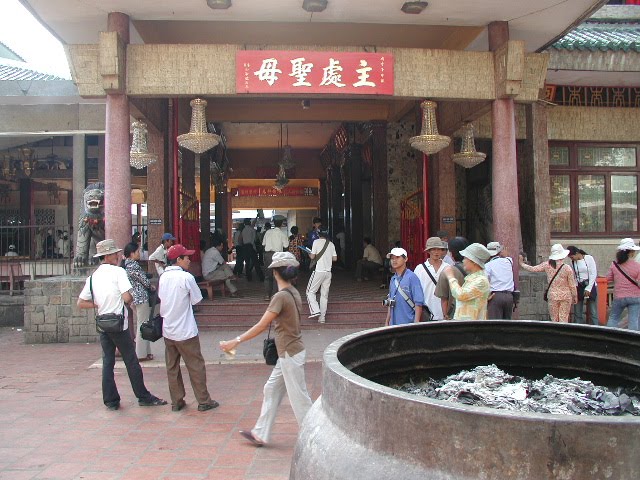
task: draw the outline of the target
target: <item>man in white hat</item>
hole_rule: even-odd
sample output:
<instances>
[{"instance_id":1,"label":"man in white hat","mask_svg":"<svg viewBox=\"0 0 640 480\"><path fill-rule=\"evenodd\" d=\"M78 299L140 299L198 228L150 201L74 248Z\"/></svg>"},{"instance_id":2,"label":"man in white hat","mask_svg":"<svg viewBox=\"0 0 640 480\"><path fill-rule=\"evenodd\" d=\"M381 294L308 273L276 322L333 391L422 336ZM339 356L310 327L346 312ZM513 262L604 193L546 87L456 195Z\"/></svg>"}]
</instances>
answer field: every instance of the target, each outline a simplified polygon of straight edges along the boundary
<instances>
[{"instance_id":1,"label":"man in white hat","mask_svg":"<svg viewBox=\"0 0 640 480\"><path fill-rule=\"evenodd\" d=\"M487 302L490 292L490 285L484 269L485 264L491 256L490 252L482 245L478 243L473 243L459 253L464 257L463 264L464 269L468 274L465 278L464 284L461 287L454 275L452 267L447 268L442 272L448 279L451 292L456 301L456 309L454 315L454 320L487 320Z\"/></svg>"},{"instance_id":2,"label":"man in white hat","mask_svg":"<svg viewBox=\"0 0 640 480\"><path fill-rule=\"evenodd\" d=\"M387 256L390 260L391 266L395 273L391 279L389 287L389 293L385 301L388 307L388 313L385 321L385 325L398 325L412 323L417 323L421 321L424 300L424 296L421 283L417 276L414 272L407 268L406 263L408 255L405 249L398 247L391 250Z\"/></svg>"},{"instance_id":3,"label":"man in white hat","mask_svg":"<svg viewBox=\"0 0 640 480\"><path fill-rule=\"evenodd\" d=\"M503 255L504 247L498 242L491 242L487 245L487 249L490 253L491 257L485 265L485 271L489 280L491 292L488 301L488 319L511 319L514 305L513 298L514 285L513 264L512 259Z\"/></svg>"},{"instance_id":4,"label":"man in white hat","mask_svg":"<svg viewBox=\"0 0 640 480\"><path fill-rule=\"evenodd\" d=\"M122 331L113 333L109 332L100 332L100 343L103 351L102 366L102 391L104 404L111 410L118 410L120 406L120 398L114 377L115 351L117 347L124 361L132 388L140 406L155 406L166 405L167 402L151 394L144 384L143 373L138 360L134 343L128 330L127 311L125 304L131 303L133 299L131 292L132 286L124 269L118 266L122 249L116 247L114 240L106 239L97 244L95 258L100 258L101 264L87 280L77 302L77 306L82 309L97 309L97 315L114 314L121 314L125 317L122 326Z\"/></svg>"},{"instance_id":5,"label":"man in white hat","mask_svg":"<svg viewBox=\"0 0 640 480\"><path fill-rule=\"evenodd\" d=\"M414 272L419 279L423 289L424 299L425 304L423 311L427 312L426 320L444 320L441 299L435 296L436 286L441 273L447 265L442 259L447 253L447 244L438 237L431 237L427 239L424 251L428 252L429 257L425 262L415 267Z\"/></svg>"}]
</instances>

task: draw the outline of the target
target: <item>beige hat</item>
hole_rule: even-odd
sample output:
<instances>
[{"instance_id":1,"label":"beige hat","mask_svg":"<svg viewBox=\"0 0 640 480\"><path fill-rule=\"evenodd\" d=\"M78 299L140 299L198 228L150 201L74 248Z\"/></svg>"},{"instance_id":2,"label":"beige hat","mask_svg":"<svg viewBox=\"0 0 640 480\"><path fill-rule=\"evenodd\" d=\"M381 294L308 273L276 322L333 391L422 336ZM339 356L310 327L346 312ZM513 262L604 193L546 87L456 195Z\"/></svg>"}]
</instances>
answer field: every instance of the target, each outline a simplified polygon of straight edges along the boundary
<instances>
[{"instance_id":1,"label":"beige hat","mask_svg":"<svg viewBox=\"0 0 640 480\"><path fill-rule=\"evenodd\" d=\"M630 250L635 251L640 250L640 247L636 245L632 238L625 238L620 241L619 247L618 245L617 250Z\"/></svg>"},{"instance_id":2,"label":"beige hat","mask_svg":"<svg viewBox=\"0 0 640 480\"><path fill-rule=\"evenodd\" d=\"M494 256L498 254L502 251L504 247L498 242L491 242L487 244L487 250L492 254L490 255Z\"/></svg>"},{"instance_id":3,"label":"beige hat","mask_svg":"<svg viewBox=\"0 0 640 480\"><path fill-rule=\"evenodd\" d=\"M275 252L272 257L272 263L267 268L287 267L286 266L298 267L299 263L291 252Z\"/></svg>"},{"instance_id":4,"label":"beige hat","mask_svg":"<svg viewBox=\"0 0 640 480\"><path fill-rule=\"evenodd\" d=\"M438 237L431 237L427 239L424 251L428 251L431 249L446 249L448 248L447 243L443 241Z\"/></svg>"},{"instance_id":5,"label":"beige hat","mask_svg":"<svg viewBox=\"0 0 640 480\"><path fill-rule=\"evenodd\" d=\"M473 243L463 250L459 252L462 256L467 258L481 267L484 268L485 263L491 258L491 254L484 245L477 243Z\"/></svg>"},{"instance_id":6,"label":"beige hat","mask_svg":"<svg viewBox=\"0 0 640 480\"><path fill-rule=\"evenodd\" d=\"M549 260L561 260L565 258L569 255L570 251L563 248L564 247L560 244L555 244L551 247L551 251L549 256Z\"/></svg>"},{"instance_id":7,"label":"beige hat","mask_svg":"<svg viewBox=\"0 0 640 480\"><path fill-rule=\"evenodd\" d=\"M110 239L106 239L101 241L96 244L96 253L93 258L101 257L122 251L122 249L116 247L114 240Z\"/></svg>"}]
</instances>

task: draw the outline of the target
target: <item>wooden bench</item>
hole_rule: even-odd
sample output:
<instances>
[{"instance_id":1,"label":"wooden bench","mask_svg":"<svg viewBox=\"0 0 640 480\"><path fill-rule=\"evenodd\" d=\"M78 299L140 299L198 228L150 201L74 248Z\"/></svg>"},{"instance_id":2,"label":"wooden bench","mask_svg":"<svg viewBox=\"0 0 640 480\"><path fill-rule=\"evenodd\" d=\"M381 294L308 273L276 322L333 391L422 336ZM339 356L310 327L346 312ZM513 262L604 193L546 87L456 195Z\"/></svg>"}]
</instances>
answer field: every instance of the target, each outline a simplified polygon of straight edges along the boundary
<instances>
[{"instance_id":1,"label":"wooden bench","mask_svg":"<svg viewBox=\"0 0 640 480\"><path fill-rule=\"evenodd\" d=\"M202 290L206 291L208 296L208 300L213 300L214 297L213 290L215 286L220 286L220 290L222 297L226 296L226 288L224 280L204 280L197 283L198 287Z\"/></svg>"},{"instance_id":2,"label":"wooden bench","mask_svg":"<svg viewBox=\"0 0 640 480\"><path fill-rule=\"evenodd\" d=\"M0 282L5 283L9 283L9 288L10 294L12 297L17 283L19 291L20 289L20 282L31 279L28 275L24 275L21 264L19 263L12 263L2 261L4 262L0 262Z\"/></svg>"}]
</instances>

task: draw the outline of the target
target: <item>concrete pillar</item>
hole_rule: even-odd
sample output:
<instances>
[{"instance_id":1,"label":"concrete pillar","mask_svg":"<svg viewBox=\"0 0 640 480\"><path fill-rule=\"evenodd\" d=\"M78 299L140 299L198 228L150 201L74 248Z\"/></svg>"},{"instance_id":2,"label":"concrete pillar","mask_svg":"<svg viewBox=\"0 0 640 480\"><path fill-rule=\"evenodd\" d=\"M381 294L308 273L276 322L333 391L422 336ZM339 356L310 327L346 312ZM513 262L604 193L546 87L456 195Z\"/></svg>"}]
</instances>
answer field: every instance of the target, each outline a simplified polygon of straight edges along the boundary
<instances>
[{"instance_id":1,"label":"concrete pillar","mask_svg":"<svg viewBox=\"0 0 640 480\"><path fill-rule=\"evenodd\" d=\"M163 134L158 133L149 129L148 145L149 151L158 155L157 161L147 167L147 226L148 234L147 239L149 251L152 252L160 244L160 240L163 233L168 230L169 221L168 174L169 167L168 166L165 138ZM155 268L151 267L151 272L155 274Z\"/></svg>"},{"instance_id":2,"label":"concrete pillar","mask_svg":"<svg viewBox=\"0 0 640 480\"><path fill-rule=\"evenodd\" d=\"M492 108L492 190L493 212L493 240L498 241L507 247L508 254L516 258L521 249L521 237L518 193L515 122L515 106L512 98L501 98L493 101ZM492 52L509 40L508 22L491 22L488 27L489 35L489 47ZM519 271L518 261L514 261L514 278L517 282Z\"/></svg>"},{"instance_id":3,"label":"concrete pillar","mask_svg":"<svg viewBox=\"0 0 640 480\"><path fill-rule=\"evenodd\" d=\"M105 145L105 231L106 237L115 240L116 245L121 248L129 242L131 237L131 179L129 159L130 141L130 117L128 97L124 94L108 94L106 100ZM129 16L118 12L113 12L108 15L108 31L115 31L119 34L125 44L129 44Z\"/></svg>"},{"instance_id":4,"label":"concrete pillar","mask_svg":"<svg viewBox=\"0 0 640 480\"><path fill-rule=\"evenodd\" d=\"M86 143L84 134L77 134L73 136L73 157L72 162L73 166L72 175L72 182L73 202L72 217L69 222L73 230L73 239L77 231L78 218L79 219L84 210L83 197L83 191L86 186Z\"/></svg>"},{"instance_id":5,"label":"concrete pillar","mask_svg":"<svg viewBox=\"0 0 640 480\"><path fill-rule=\"evenodd\" d=\"M427 237L434 236L437 231L444 230L448 232L450 238L457 236L456 222L456 185L455 164L451 159L454 152L454 141L450 145L438 153L436 157L432 157L430 164L431 168L430 172L431 182L430 189L432 194L430 198L432 216ZM453 220L454 223L443 223L444 218Z\"/></svg>"},{"instance_id":6,"label":"concrete pillar","mask_svg":"<svg viewBox=\"0 0 640 480\"><path fill-rule=\"evenodd\" d=\"M200 156L200 227L201 233L200 240L204 240L206 242L207 248L210 247L209 240L211 227L210 222L211 210L210 206L211 202L211 166L210 162L215 150Z\"/></svg>"},{"instance_id":7,"label":"concrete pillar","mask_svg":"<svg viewBox=\"0 0 640 480\"><path fill-rule=\"evenodd\" d=\"M373 204L375 211L373 217L373 238L374 244L382 254L386 254L389 244L388 213L389 192L388 187L388 176L389 178L387 155L387 122L375 122L373 126L372 178L372 190Z\"/></svg>"}]
</instances>

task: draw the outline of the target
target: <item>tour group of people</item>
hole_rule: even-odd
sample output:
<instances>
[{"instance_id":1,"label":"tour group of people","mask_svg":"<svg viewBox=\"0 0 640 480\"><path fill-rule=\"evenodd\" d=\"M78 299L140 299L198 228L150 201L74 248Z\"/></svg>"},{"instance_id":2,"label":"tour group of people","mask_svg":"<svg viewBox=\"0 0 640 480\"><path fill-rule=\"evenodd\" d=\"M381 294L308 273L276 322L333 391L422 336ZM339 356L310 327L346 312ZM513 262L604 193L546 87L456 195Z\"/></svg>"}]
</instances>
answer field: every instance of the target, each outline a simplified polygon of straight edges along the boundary
<instances>
[{"instance_id":1,"label":"tour group of people","mask_svg":"<svg viewBox=\"0 0 640 480\"><path fill-rule=\"evenodd\" d=\"M206 370L193 308L203 298L194 276L189 272L193 250L188 250L169 232L162 236L160 245L149 257L159 276L157 291L139 265L141 247L134 241L119 249L111 238L98 243L96 249L100 265L86 281L77 301L78 308L94 309L96 315L123 314L122 331L99 333L103 353L102 384L103 403L110 410L120 409L120 396L115 382L114 369L117 350L124 361L132 388L140 406L163 406L169 402L154 395L146 388L140 362L152 358L149 342L129 333L126 305L132 305L138 332L142 322L153 316L154 296L159 297L159 312L163 319L166 370L172 411L178 412L187 407L181 368L181 360L188 371L198 411L204 412L220 406L208 392ZM369 238L364 239L364 253L357 265L357 280L365 281L389 267L393 273L388 286L386 325L398 325L423 321L452 319L461 320L510 319L519 298L513 276L513 260L500 242L470 243L463 237L448 239L445 231L426 239L428 259L411 270L407 268L408 252L399 245L393 246L384 260ZM306 293L311 317L324 322L333 263L338 259L336 247L321 226L321 219L314 217L314 227L308 236L310 249L292 228L293 241L300 242L291 250L291 238L286 238L277 218L262 239L265 267L265 298L270 302L256 325L234 338L220 342L220 349L233 356L238 346L273 328L278 359L265 385L261 412L253 428L241 430L240 435L258 448L270 442L277 411L286 392L299 425L312 405L306 385L304 366L307 352L301 335L302 298L295 286L303 253L309 257L312 271ZM568 322L573 309L574 321L598 324L596 270L594 258L575 246L565 248L557 244L552 246L548 261L535 266L527 265L520 254L517 261L524 270L547 273L548 286L545 296L553 322ZM623 310L628 309L629 328L637 330L640 311L640 264L634 260L639 248L631 238L621 240L606 278L614 284L614 300L607 324L617 328ZM203 277L230 279L235 275L222 256L223 240L214 237L211 248L203 254ZM204 267L206 257L215 268ZM320 301L315 297L320 290Z\"/></svg>"}]
</instances>

